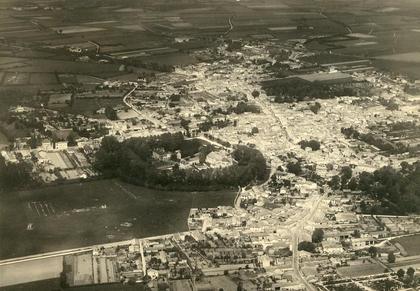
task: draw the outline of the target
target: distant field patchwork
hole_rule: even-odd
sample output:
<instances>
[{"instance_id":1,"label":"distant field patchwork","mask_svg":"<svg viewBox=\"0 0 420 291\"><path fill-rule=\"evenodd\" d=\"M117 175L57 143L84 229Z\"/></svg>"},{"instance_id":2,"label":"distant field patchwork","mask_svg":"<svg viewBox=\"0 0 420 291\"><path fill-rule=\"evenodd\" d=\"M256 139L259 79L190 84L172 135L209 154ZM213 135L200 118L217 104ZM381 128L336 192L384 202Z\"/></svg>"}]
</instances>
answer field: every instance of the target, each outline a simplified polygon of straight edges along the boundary
<instances>
[{"instance_id":1,"label":"distant field patchwork","mask_svg":"<svg viewBox=\"0 0 420 291\"><path fill-rule=\"evenodd\" d=\"M420 52L410 52L408 53L395 54L389 55L385 55L376 57L376 59L378 59L392 61L416 63L420 63Z\"/></svg>"},{"instance_id":2,"label":"distant field patchwork","mask_svg":"<svg viewBox=\"0 0 420 291\"><path fill-rule=\"evenodd\" d=\"M54 30L64 34L82 33L87 32L92 32L106 30L103 28L94 27L82 26L67 26L63 27L55 27Z\"/></svg>"}]
</instances>

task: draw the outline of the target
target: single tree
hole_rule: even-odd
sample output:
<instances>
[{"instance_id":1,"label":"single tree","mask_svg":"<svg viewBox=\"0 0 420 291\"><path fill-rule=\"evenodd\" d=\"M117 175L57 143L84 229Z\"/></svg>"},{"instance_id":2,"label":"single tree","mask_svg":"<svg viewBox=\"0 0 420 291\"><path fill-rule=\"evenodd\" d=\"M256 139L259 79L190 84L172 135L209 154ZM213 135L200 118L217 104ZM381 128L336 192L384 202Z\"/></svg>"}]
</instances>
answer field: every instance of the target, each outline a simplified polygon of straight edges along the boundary
<instances>
[{"instance_id":1,"label":"single tree","mask_svg":"<svg viewBox=\"0 0 420 291\"><path fill-rule=\"evenodd\" d=\"M116 120L118 119L117 114L115 110L115 109L108 105L107 107L106 105L105 111L105 115L108 119L112 120Z\"/></svg>"},{"instance_id":2,"label":"single tree","mask_svg":"<svg viewBox=\"0 0 420 291\"><path fill-rule=\"evenodd\" d=\"M372 258L375 258L377 255L377 248L373 246L371 246L368 250L369 253Z\"/></svg>"},{"instance_id":3,"label":"single tree","mask_svg":"<svg viewBox=\"0 0 420 291\"><path fill-rule=\"evenodd\" d=\"M353 179L352 177L347 185L348 189L352 190L353 191L357 190L358 184L357 179L353 177Z\"/></svg>"},{"instance_id":4,"label":"single tree","mask_svg":"<svg viewBox=\"0 0 420 291\"><path fill-rule=\"evenodd\" d=\"M406 272L408 277L412 279L414 278L415 270L414 268L410 267L406 270L408 271Z\"/></svg>"},{"instance_id":5,"label":"single tree","mask_svg":"<svg viewBox=\"0 0 420 291\"><path fill-rule=\"evenodd\" d=\"M395 263L396 259L396 258L393 252L389 252L388 254L388 258L387 259L389 264Z\"/></svg>"},{"instance_id":6,"label":"single tree","mask_svg":"<svg viewBox=\"0 0 420 291\"><path fill-rule=\"evenodd\" d=\"M68 146L73 147L71 146L76 146L77 144L77 140L76 142L77 134L76 136L75 132L71 131L69 135L67 136Z\"/></svg>"},{"instance_id":7,"label":"single tree","mask_svg":"<svg viewBox=\"0 0 420 291\"><path fill-rule=\"evenodd\" d=\"M347 166L343 166L341 170L341 181L342 185L348 184L346 183L351 179L352 175L352 171L351 167Z\"/></svg>"},{"instance_id":8,"label":"single tree","mask_svg":"<svg viewBox=\"0 0 420 291\"><path fill-rule=\"evenodd\" d=\"M324 231L322 229L318 228L317 228L313 231L312 238L312 242L315 243L321 243L323 241L324 235Z\"/></svg>"},{"instance_id":9,"label":"single tree","mask_svg":"<svg viewBox=\"0 0 420 291\"><path fill-rule=\"evenodd\" d=\"M333 176L331 180L328 183L328 184L333 190L337 190L340 189L341 183L340 177L338 175L334 175L336 176Z\"/></svg>"},{"instance_id":10,"label":"single tree","mask_svg":"<svg viewBox=\"0 0 420 291\"><path fill-rule=\"evenodd\" d=\"M317 114L321 108L321 104L319 102L315 102L315 103L310 105L309 108L314 114Z\"/></svg>"},{"instance_id":11,"label":"single tree","mask_svg":"<svg viewBox=\"0 0 420 291\"><path fill-rule=\"evenodd\" d=\"M294 174L298 176L302 174L302 167L300 163L301 162L289 162L287 165L287 169L289 172Z\"/></svg>"},{"instance_id":12,"label":"single tree","mask_svg":"<svg viewBox=\"0 0 420 291\"><path fill-rule=\"evenodd\" d=\"M398 279L401 280L404 278L405 272L403 269L399 269L397 272Z\"/></svg>"}]
</instances>

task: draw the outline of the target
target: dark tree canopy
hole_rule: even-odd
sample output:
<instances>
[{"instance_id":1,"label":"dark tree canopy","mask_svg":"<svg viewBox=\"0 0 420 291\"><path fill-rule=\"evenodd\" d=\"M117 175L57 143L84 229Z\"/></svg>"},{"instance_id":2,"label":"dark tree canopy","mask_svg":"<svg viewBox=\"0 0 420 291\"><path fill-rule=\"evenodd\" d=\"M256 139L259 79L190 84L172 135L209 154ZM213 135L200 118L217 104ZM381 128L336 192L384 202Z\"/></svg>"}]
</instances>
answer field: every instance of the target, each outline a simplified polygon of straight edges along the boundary
<instances>
[{"instance_id":1,"label":"dark tree canopy","mask_svg":"<svg viewBox=\"0 0 420 291\"><path fill-rule=\"evenodd\" d=\"M349 96L370 95L370 86L366 83L360 85L362 86L356 86L353 84L326 84L319 82L309 82L295 78L287 79L283 79L276 82L267 82L262 84L264 89L267 93L269 95L275 96L275 102L281 103L286 102L293 102L317 99L327 99L342 96Z\"/></svg>"},{"instance_id":2,"label":"dark tree canopy","mask_svg":"<svg viewBox=\"0 0 420 291\"><path fill-rule=\"evenodd\" d=\"M0 192L4 191L8 191L26 187L30 185L34 182L30 174L31 172L31 168L26 162L10 163L6 164L4 159L0 154Z\"/></svg>"},{"instance_id":3,"label":"dark tree canopy","mask_svg":"<svg viewBox=\"0 0 420 291\"><path fill-rule=\"evenodd\" d=\"M414 277L415 271L415 269L411 267L410 266L407 270L406 275L407 273L407 276L411 278Z\"/></svg>"},{"instance_id":4,"label":"dark tree canopy","mask_svg":"<svg viewBox=\"0 0 420 291\"><path fill-rule=\"evenodd\" d=\"M393 252L389 252L388 254L387 261L388 259L388 263L395 263L396 259L396 258Z\"/></svg>"},{"instance_id":5,"label":"dark tree canopy","mask_svg":"<svg viewBox=\"0 0 420 291\"><path fill-rule=\"evenodd\" d=\"M313 233L312 236L312 242L315 243L319 243L323 241L324 235L324 231L322 229L318 228L316 228Z\"/></svg>"},{"instance_id":6,"label":"dark tree canopy","mask_svg":"<svg viewBox=\"0 0 420 291\"><path fill-rule=\"evenodd\" d=\"M341 183L340 177L337 175L336 175L331 178L331 179L328 183L328 184L333 190L337 190L340 189Z\"/></svg>"},{"instance_id":7,"label":"dark tree canopy","mask_svg":"<svg viewBox=\"0 0 420 291\"><path fill-rule=\"evenodd\" d=\"M99 172L108 177L119 177L128 182L141 185L169 189L177 189L184 190L235 187L239 185L243 186L267 179L268 173L266 161L262 154L258 150L239 145L233 152L232 156L236 163L228 167L215 169L211 168L202 170L190 169L181 169L173 152L179 151L182 158L198 155L203 164L206 156L211 150L208 145L204 145L197 139L188 140L180 133L172 134L168 133L158 136L143 138L133 138L120 142L114 137L105 137L102 141L101 147L96 154L94 165ZM171 154L171 158L165 162L155 159L153 153L162 149Z\"/></svg>"},{"instance_id":8,"label":"dark tree canopy","mask_svg":"<svg viewBox=\"0 0 420 291\"><path fill-rule=\"evenodd\" d=\"M112 120L116 120L118 119L116 111L111 106L107 106L106 108L105 106L105 115L108 119Z\"/></svg>"},{"instance_id":9,"label":"dark tree canopy","mask_svg":"<svg viewBox=\"0 0 420 291\"><path fill-rule=\"evenodd\" d=\"M377 256L378 252L377 248L373 246L372 246L370 247L369 247L368 251L371 257L374 258Z\"/></svg>"},{"instance_id":10,"label":"dark tree canopy","mask_svg":"<svg viewBox=\"0 0 420 291\"><path fill-rule=\"evenodd\" d=\"M294 174L298 176L302 174L303 170L302 169L301 163L298 161L296 162L289 162L287 165L287 169L289 172Z\"/></svg>"},{"instance_id":11,"label":"dark tree canopy","mask_svg":"<svg viewBox=\"0 0 420 291\"><path fill-rule=\"evenodd\" d=\"M312 151L316 151L320 149L320 142L315 140L311 140L307 141L308 140L303 140L299 142L299 146L300 145L302 149L308 148L308 147L312 149Z\"/></svg>"},{"instance_id":12,"label":"dark tree canopy","mask_svg":"<svg viewBox=\"0 0 420 291\"><path fill-rule=\"evenodd\" d=\"M399 269L397 272L397 275L400 280L402 280L404 278L405 272L403 269Z\"/></svg>"},{"instance_id":13,"label":"dark tree canopy","mask_svg":"<svg viewBox=\"0 0 420 291\"><path fill-rule=\"evenodd\" d=\"M303 241L298 244L298 250L302 250L313 253L315 252L316 248L315 244L311 242L307 241Z\"/></svg>"},{"instance_id":14,"label":"dark tree canopy","mask_svg":"<svg viewBox=\"0 0 420 291\"><path fill-rule=\"evenodd\" d=\"M313 103L315 104L311 104L310 103L309 108L314 114L317 114L321 108L321 104L318 102Z\"/></svg>"},{"instance_id":15,"label":"dark tree canopy","mask_svg":"<svg viewBox=\"0 0 420 291\"><path fill-rule=\"evenodd\" d=\"M401 171L388 166L380 168L372 173L364 172L360 173L358 176L351 179L346 188L353 190L359 190L381 202L381 207L372 209L370 211L376 213L395 214L420 213L420 162L417 162L411 165L403 163Z\"/></svg>"}]
</instances>

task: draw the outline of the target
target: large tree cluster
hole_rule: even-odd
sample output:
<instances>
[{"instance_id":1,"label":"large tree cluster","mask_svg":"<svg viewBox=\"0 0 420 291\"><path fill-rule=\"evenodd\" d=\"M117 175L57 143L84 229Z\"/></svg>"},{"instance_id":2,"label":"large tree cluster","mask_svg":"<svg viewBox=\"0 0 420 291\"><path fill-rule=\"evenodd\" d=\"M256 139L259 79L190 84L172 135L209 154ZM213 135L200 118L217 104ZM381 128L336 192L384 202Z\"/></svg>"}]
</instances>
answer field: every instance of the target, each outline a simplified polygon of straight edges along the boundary
<instances>
[{"instance_id":1,"label":"large tree cluster","mask_svg":"<svg viewBox=\"0 0 420 291\"><path fill-rule=\"evenodd\" d=\"M267 179L268 172L265 158L258 150L243 146L239 146L233 151L232 156L235 162L232 166L221 168L208 168L200 170L193 168L181 169L175 155L166 164L154 158L153 152L160 149L172 153L180 150L181 158L190 157L201 154L206 146L201 141L193 139L185 139L181 133L144 138L133 138L120 142L114 137L105 137L102 141L101 147L96 154L94 165L97 170L107 177L118 177L128 182L140 185L167 189L190 190L201 190L241 186Z\"/></svg>"},{"instance_id":2,"label":"large tree cluster","mask_svg":"<svg viewBox=\"0 0 420 291\"><path fill-rule=\"evenodd\" d=\"M31 171L31 166L24 162L12 163L6 163L3 157L0 154L0 192L14 190L21 188L24 188L32 184L33 182L32 176L30 175Z\"/></svg>"},{"instance_id":3,"label":"large tree cluster","mask_svg":"<svg viewBox=\"0 0 420 291\"><path fill-rule=\"evenodd\" d=\"M337 179L330 180L330 185L337 189L340 188L355 190L359 190L381 202L381 206L377 206L370 210L371 212L378 213L395 214L420 213L420 162L410 164L403 162L400 169L396 169L392 167L388 166L383 167L371 173L367 172L363 172L354 177L347 166L341 173L341 180L339 176L332 177Z\"/></svg>"}]
</instances>

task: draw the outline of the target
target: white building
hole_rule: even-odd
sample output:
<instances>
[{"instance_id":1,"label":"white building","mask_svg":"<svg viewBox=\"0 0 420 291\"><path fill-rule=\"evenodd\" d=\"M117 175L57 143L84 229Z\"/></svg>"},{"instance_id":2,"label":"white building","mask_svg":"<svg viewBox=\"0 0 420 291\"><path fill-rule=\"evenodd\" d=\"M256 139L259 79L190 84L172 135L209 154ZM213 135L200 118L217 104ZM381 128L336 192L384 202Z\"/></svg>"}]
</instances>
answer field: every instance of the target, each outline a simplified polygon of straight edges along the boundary
<instances>
[{"instance_id":1,"label":"white building","mask_svg":"<svg viewBox=\"0 0 420 291\"><path fill-rule=\"evenodd\" d=\"M371 237L368 237L364 238L353 238L351 241L352 247L355 249L366 248L375 244L377 240L375 238Z\"/></svg>"},{"instance_id":2,"label":"white building","mask_svg":"<svg viewBox=\"0 0 420 291\"><path fill-rule=\"evenodd\" d=\"M51 141L47 139L44 139L42 142L40 147L42 151L43 150L47 151L49 150L53 150L53 145Z\"/></svg>"},{"instance_id":3,"label":"white building","mask_svg":"<svg viewBox=\"0 0 420 291\"><path fill-rule=\"evenodd\" d=\"M344 250L341 244L341 243L334 242L328 241L326 241L322 243L323 251L328 254L340 254L344 252Z\"/></svg>"},{"instance_id":4,"label":"white building","mask_svg":"<svg viewBox=\"0 0 420 291\"><path fill-rule=\"evenodd\" d=\"M64 150L68 148L68 146L67 141L58 141L60 142L56 142L55 145L55 149L58 150Z\"/></svg>"}]
</instances>

